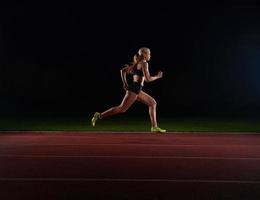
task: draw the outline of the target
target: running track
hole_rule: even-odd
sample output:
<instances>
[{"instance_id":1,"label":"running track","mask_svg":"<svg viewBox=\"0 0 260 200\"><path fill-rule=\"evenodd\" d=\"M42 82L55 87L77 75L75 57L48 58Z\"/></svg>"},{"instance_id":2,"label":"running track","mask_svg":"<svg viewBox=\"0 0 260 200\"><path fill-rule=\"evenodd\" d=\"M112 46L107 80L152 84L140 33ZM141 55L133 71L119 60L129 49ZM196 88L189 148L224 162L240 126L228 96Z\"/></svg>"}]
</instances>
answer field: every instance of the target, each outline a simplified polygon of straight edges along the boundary
<instances>
[{"instance_id":1,"label":"running track","mask_svg":"<svg viewBox=\"0 0 260 200\"><path fill-rule=\"evenodd\" d=\"M193 200L228 200L232 199L241 200L260 199L260 134L224 133L168 133L163 135L151 133L144 133L80 132L0 132L0 200L56 200L60 199L69 200L89 199L94 200L100 199L143 200L180 200L184 199Z\"/></svg>"}]
</instances>

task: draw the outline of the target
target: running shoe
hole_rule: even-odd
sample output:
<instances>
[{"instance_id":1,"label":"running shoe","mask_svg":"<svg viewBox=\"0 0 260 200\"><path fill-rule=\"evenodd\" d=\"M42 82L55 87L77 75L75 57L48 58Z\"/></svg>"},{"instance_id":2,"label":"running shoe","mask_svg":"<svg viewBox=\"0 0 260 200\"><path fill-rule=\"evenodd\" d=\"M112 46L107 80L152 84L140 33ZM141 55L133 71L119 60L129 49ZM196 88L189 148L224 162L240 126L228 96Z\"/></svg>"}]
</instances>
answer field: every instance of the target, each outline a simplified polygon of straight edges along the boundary
<instances>
[{"instance_id":1,"label":"running shoe","mask_svg":"<svg viewBox=\"0 0 260 200\"><path fill-rule=\"evenodd\" d=\"M97 120L101 118L100 117L101 114L97 112L96 111L92 119L91 120L92 126L94 127L96 123Z\"/></svg>"},{"instance_id":2,"label":"running shoe","mask_svg":"<svg viewBox=\"0 0 260 200\"><path fill-rule=\"evenodd\" d=\"M159 132L163 133L167 131L158 127L152 127L151 130L151 132Z\"/></svg>"}]
</instances>

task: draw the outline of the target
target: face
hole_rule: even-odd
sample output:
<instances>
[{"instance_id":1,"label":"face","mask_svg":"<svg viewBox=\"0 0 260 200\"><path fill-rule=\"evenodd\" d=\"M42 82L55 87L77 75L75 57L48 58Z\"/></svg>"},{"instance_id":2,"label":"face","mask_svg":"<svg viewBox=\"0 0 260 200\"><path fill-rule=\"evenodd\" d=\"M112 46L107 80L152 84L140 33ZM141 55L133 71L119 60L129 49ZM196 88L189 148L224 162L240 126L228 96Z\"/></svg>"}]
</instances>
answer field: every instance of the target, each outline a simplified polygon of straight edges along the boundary
<instances>
[{"instance_id":1,"label":"face","mask_svg":"<svg viewBox=\"0 0 260 200\"><path fill-rule=\"evenodd\" d=\"M143 52L143 55L146 61L149 61L151 57L151 53L150 50L146 50L148 51Z\"/></svg>"}]
</instances>

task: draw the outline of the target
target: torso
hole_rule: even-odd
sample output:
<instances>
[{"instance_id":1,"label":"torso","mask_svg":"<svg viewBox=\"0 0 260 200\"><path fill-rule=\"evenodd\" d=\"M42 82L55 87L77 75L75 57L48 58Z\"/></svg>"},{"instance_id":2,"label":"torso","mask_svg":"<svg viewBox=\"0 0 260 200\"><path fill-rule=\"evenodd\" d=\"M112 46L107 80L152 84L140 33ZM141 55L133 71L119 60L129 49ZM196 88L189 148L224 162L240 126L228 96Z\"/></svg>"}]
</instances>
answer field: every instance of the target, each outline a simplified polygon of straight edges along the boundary
<instances>
[{"instance_id":1,"label":"torso","mask_svg":"<svg viewBox=\"0 0 260 200\"><path fill-rule=\"evenodd\" d=\"M136 82L140 83L143 87L144 83L144 79L145 79L143 75L144 74L140 75L142 74L139 75L135 74L133 76L133 81ZM141 63L136 66L136 70L140 70L141 72L142 73L142 64L144 63Z\"/></svg>"}]
</instances>

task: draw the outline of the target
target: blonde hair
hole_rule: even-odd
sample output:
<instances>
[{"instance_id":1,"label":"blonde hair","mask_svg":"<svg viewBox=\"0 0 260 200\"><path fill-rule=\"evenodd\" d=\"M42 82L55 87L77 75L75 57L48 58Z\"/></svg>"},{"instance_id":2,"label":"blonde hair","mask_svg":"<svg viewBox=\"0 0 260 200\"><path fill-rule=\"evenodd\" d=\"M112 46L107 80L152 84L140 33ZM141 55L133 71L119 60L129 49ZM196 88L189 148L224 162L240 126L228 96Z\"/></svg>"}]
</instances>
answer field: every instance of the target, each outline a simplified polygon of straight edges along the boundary
<instances>
[{"instance_id":1,"label":"blonde hair","mask_svg":"<svg viewBox=\"0 0 260 200\"><path fill-rule=\"evenodd\" d=\"M126 65L127 67L127 71L128 75L129 73L133 73L132 72L137 65L142 61L144 57L143 55L149 51L150 51L150 49L146 47L141 47L135 55L134 55L132 63L130 65Z\"/></svg>"},{"instance_id":2,"label":"blonde hair","mask_svg":"<svg viewBox=\"0 0 260 200\"><path fill-rule=\"evenodd\" d=\"M138 51L139 56L140 55L144 55L142 54L146 53L150 51L150 49L146 47L141 47Z\"/></svg>"}]
</instances>

